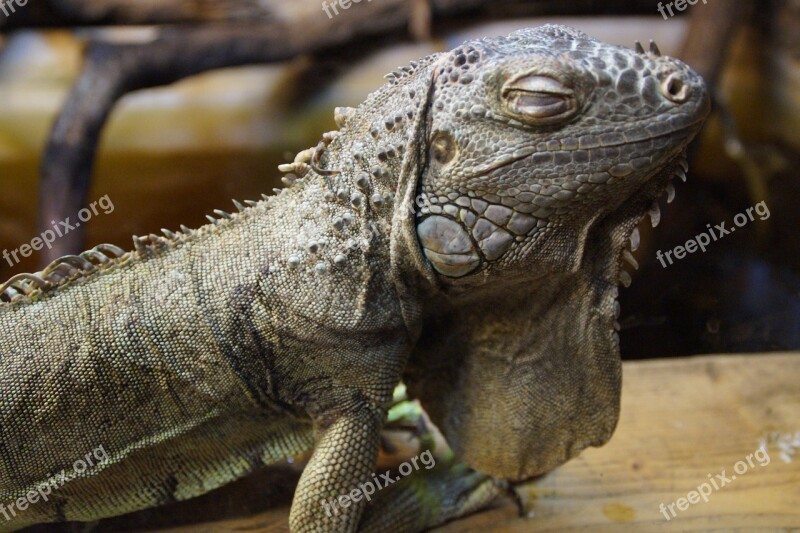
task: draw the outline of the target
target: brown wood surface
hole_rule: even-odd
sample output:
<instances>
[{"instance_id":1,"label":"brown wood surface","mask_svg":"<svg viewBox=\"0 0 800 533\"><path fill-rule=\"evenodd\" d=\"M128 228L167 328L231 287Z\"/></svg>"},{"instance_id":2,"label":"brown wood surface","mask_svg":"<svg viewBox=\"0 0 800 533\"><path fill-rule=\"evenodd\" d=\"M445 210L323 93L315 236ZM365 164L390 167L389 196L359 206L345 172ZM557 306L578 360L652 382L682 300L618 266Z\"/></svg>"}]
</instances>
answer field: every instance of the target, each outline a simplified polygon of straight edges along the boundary
<instances>
[{"instance_id":1,"label":"brown wood surface","mask_svg":"<svg viewBox=\"0 0 800 533\"><path fill-rule=\"evenodd\" d=\"M502 500L492 509L438 529L439 533L473 532L588 531L800 531L800 354L754 354L739 356L715 356L625 363L621 418L616 433L605 447L585 451L581 456L553 472L519 489L531 517L520 518L511 500ZM213 531L286 531L290 493L274 508L249 515L243 513L223 521L197 521L198 516L241 504L262 490L255 479L247 479L220 496L220 491L172 509L172 526L146 530L166 532ZM724 470L731 482L682 512L675 507L677 517L667 521L659 511L659 505L674 502ZM732 478L736 463L754 453L764 442L770 461L762 467L756 456L745 474ZM116 530L131 528L131 516L116 520Z\"/></svg>"}]
</instances>

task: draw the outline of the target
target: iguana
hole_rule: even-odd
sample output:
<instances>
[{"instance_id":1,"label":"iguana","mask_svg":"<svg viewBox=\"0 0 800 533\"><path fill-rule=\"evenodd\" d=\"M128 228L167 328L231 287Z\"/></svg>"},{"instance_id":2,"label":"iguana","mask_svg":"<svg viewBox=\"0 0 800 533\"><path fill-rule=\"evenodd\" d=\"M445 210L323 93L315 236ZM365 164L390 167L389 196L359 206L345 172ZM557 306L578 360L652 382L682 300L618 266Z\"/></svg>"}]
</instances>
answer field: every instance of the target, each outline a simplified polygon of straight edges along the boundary
<instances>
[{"instance_id":1,"label":"iguana","mask_svg":"<svg viewBox=\"0 0 800 533\"><path fill-rule=\"evenodd\" d=\"M610 438L618 418L621 371L618 344L618 284L631 281L622 264L638 246L637 224L648 212L657 225L659 196L675 194L670 180L686 173L685 149L710 111L704 81L683 63L637 45L635 50L604 44L568 27L549 25L499 38L470 41L448 53L432 55L397 71L357 109L336 109L338 130L282 168L288 188L229 214L218 210L207 226L135 239L132 253L107 244L55 262L37 274L15 276L0 289L0 502L6 511L61 470L72 472L53 493L0 522L0 530L64 520L87 521L197 496L267 465L313 448L295 494L289 521L293 531L419 531L479 509L503 490L504 483L527 480ZM387 408L400 381L423 406L461 460L477 472L458 467L421 470L384 490L328 516L321 502L349 493L372 476ZM72 466L83 457L93 464L76 474ZM105 453L94 462L86 454L100 445Z\"/></svg>"}]
</instances>

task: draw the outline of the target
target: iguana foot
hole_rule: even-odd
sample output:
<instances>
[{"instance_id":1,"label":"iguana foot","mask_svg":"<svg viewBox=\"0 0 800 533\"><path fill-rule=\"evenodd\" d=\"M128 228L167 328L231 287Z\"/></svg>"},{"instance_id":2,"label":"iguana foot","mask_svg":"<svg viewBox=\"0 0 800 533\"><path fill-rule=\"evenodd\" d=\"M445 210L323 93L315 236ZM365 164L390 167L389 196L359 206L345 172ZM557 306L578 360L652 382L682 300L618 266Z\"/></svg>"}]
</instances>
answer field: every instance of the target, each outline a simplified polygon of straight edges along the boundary
<instances>
[{"instance_id":1,"label":"iguana foot","mask_svg":"<svg viewBox=\"0 0 800 533\"><path fill-rule=\"evenodd\" d=\"M438 465L431 469L418 471L382 491L365 510L359 531L368 532L392 531L399 533L416 533L473 513L483 508L508 489L508 484L472 470L462 464Z\"/></svg>"}]
</instances>

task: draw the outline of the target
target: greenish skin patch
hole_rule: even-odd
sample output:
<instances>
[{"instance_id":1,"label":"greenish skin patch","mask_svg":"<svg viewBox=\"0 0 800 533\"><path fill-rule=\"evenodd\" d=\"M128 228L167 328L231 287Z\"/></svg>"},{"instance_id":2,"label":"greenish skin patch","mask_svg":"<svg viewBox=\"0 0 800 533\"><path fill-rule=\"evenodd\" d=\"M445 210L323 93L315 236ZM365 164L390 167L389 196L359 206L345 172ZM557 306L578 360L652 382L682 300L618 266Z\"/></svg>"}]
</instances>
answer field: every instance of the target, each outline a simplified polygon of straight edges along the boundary
<instances>
[{"instance_id":1,"label":"greenish skin patch","mask_svg":"<svg viewBox=\"0 0 800 533\"><path fill-rule=\"evenodd\" d=\"M683 152L709 110L703 80L678 60L604 44L567 27L545 26L501 38L468 42L451 52L427 57L396 73L357 109L337 109L338 130L282 168L290 187L277 196L243 206L199 229L134 239L134 252L104 246L58 261L38 274L17 276L0 287L0 502L13 502L102 444L109 457L73 478L49 498L0 523L0 531L66 520L90 521L197 496L260 468L313 448L294 497L290 519L292 531L420 531L480 509L513 483L552 469L591 445L602 445L612 434L619 410L620 368L615 320L621 260L638 223L684 167ZM329 517L320 503L370 480L394 389L402 380L442 432L463 465L420 470L379 492L369 504L362 500Z\"/></svg>"}]
</instances>

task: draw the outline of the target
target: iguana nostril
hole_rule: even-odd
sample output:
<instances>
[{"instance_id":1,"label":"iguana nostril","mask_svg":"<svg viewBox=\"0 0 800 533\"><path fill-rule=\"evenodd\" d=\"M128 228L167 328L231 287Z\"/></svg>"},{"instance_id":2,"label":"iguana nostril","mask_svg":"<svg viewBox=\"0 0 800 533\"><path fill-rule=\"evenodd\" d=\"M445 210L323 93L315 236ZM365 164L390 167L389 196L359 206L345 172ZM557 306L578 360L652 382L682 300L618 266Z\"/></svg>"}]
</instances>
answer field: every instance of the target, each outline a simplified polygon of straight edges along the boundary
<instances>
[{"instance_id":1,"label":"iguana nostril","mask_svg":"<svg viewBox=\"0 0 800 533\"><path fill-rule=\"evenodd\" d=\"M679 104L687 101L689 97L690 92L688 84L682 79L680 75L676 73L672 73L662 82L662 91L665 97L671 101Z\"/></svg>"}]
</instances>

